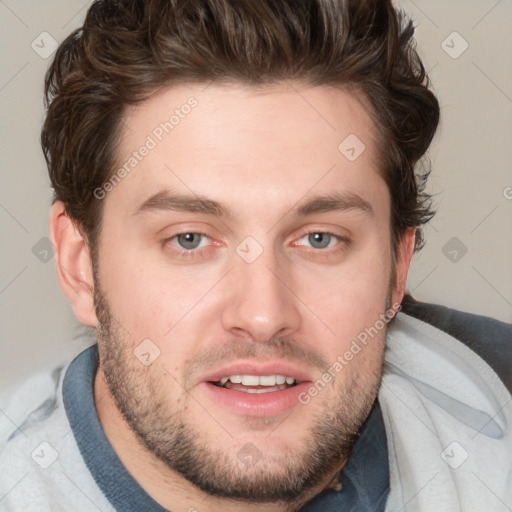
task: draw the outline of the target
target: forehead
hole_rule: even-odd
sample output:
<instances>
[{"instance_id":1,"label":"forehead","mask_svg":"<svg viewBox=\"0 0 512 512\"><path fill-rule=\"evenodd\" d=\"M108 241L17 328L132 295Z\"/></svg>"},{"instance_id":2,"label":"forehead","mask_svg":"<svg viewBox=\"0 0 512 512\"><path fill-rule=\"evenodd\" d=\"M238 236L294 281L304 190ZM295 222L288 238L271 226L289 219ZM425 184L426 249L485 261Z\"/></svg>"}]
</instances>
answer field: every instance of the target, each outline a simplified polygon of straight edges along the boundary
<instances>
[{"instance_id":1,"label":"forehead","mask_svg":"<svg viewBox=\"0 0 512 512\"><path fill-rule=\"evenodd\" d=\"M133 207L151 195L170 188L211 197L224 203L227 198L242 209L263 200L267 205L296 201L305 194L335 189L363 195L372 203L383 195L383 182L376 167L375 126L356 93L325 86L310 87L291 82L257 88L236 84L187 84L164 89L139 105L126 109L121 129L121 141L117 150L118 169L124 168L123 177L109 194L109 202Z\"/></svg>"}]
</instances>

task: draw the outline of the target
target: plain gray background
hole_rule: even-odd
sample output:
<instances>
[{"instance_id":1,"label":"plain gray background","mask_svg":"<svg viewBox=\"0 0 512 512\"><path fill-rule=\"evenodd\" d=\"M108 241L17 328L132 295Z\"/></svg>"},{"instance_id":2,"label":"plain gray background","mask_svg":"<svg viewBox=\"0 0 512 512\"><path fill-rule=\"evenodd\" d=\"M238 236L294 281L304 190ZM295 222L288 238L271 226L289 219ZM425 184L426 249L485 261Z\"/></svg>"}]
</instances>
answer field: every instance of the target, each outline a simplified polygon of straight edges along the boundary
<instances>
[{"instance_id":1,"label":"plain gray background","mask_svg":"<svg viewBox=\"0 0 512 512\"><path fill-rule=\"evenodd\" d=\"M505 0L403 0L398 3L415 19L418 47L441 104L442 116L440 129L430 151L432 174L429 187L434 194L439 213L426 229L427 245L414 259L407 287L418 300L434 302L512 322L512 2ZM39 134L43 117L42 86L44 73L51 59L52 40L60 42L81 22L90 3L76 0L48 1L0 0L0 32L1 44L0 97L2 112L0 145L1 159L0 225L1 233L0 300L0 389L56 358L66 358L83 348L85 342L75 339L82 331L58 285L53 260L47 252L48 218L51 194L46 168L39 144Z\"/></svg>"}]
</instances>

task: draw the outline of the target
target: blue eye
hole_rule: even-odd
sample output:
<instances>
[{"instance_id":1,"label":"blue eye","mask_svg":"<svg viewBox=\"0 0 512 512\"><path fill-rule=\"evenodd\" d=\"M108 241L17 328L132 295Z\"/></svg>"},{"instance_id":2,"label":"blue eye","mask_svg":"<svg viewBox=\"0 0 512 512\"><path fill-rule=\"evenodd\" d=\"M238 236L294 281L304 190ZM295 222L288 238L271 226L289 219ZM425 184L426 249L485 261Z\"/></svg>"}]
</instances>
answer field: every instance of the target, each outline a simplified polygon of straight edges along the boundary
<instances>
[{"instance_id":1,"label":"blue eye","mask_svg":"<svg viewBox=\"0 0 512 512\"><path fill-rule=\"evenodd\" d=\"M197 259L206 259L214 255L212 251L219 245L208 235L200 232L182 232L164 239L160 243L167 253L178 261L186 261L191 263Z\"/></svg>"},{"instance_id":2,"label":"blue eye","mask_svg":"<svg viewBox=\"0 0 512 512\"><path fill-rule=\"evenodd\" d=\"M328 233L320 232L310 233L308 236L308 241L314 248L319 249L323 249L329 247L333 236Z\"/></svg>"},{"instance_id":3,"label":"blue eye","mask_svg":"<svg viewBox=\"0 0 512 512\"><path fill-rule=\"evenodd\" d=\"M330 233L324 232L312 232L303 236L301 239L307 238L307 241L313 249L323 249L331 247L339 240L339 237Z\"/></svg>"},{"instance_id":4,"label":"blue eye","mask_svg":"<svg viewBox=\"0 0 512 512\"><path fill-rule=\"evenodd\" d=\"M206 237L206 235L199 233L195 233L189 232L191 233L184 233L176 235L173 237L179 245L182 248L186 250L191 250L196 249L200 246L202 239Z\"/></svg>"}]
</instances>

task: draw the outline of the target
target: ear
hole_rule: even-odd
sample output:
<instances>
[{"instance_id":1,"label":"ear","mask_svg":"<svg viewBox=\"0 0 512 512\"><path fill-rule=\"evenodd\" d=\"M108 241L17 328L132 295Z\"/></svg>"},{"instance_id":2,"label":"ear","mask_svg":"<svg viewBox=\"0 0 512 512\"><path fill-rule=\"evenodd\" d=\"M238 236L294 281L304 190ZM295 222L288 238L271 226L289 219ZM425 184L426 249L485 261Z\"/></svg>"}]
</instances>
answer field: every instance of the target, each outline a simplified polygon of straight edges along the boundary
<instances>
[{"instance_id":1,"label":"ear","mask_svg":"<svg viewBox=\"0 0 512 512\"><path fill-rule=\"evenodd\" d=\"M406 291L406 284L408 272L411 260L414 253L416 234L416 228L409 228L402 236L399 241L397 246L396 255L395 282L394 283L392 297L392 305L401 303Z\"/></svg>"},{"instance_id":2,"label":"ear","mask_svg":"<svg viewBox=\"0 0 512 512\"><path fill-rule=\"evenodd\" d=\"M76 317L83 324L96 327L98 323L95 312L93 296L94 284L91 261L88 247L84 239L66 213L64 203L60 201L56 201L51 208L49 225L50 237L54 247L57 274L60 287L72 305Z\"/></svg>"}]
</instances>

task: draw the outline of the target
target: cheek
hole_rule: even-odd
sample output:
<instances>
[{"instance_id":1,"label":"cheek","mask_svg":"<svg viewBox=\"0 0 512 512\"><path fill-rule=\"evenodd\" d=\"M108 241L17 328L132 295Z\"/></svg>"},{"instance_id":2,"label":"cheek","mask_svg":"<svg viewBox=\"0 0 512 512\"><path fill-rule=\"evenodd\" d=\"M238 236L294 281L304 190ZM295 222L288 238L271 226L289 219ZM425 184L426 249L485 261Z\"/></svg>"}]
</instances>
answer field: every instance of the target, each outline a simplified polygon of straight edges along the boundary
<instances>
[{"instance_id":1,"label":"cheek","mask_svg":"<svg viewBox=\"0 0 512 512\"><path fill-rule=\"evenodd\" d=\"M337 268L319 268L314 271L303 272L301 287L304 301L318 317L310 316L309 324L311 329L321 335L332 357L347 350L354 339L377 324L378 334L374 338L383 339L381 315L385 312L389 293L391 266L391 255L386 249L371 251L355 255Z\"/></svg>"},{"instance_id":2,"label":"cheek","mask_svg":"<svg viewBox=\"0 0 512 512\"><path fill-rule=\"evenodd\" d=\"M191 323L199 315L203 315L202 310L209 301L203 300L219 278L219 269L214 266L199 268L180 266L174 267L153 254L145 254L143 250L124 250L122 262L116 257L112 257L105 251L100 278L102 287L107 296L112 312L117 320L134 339L133 343L139 343L141 339L150 338L161 347L177 336L181 339L183 335L182 331L186 328L188 337L199 328L200 323L196 322ZM120 254L111 249L109 254Z\"/></svg>"},{"instance_id":3,"label":"cheek","mask_svg":"<svg viewBox=\"0 0 512 512\"><path fill-rule=\"evenodd\" d=\"M116 319L125 329L135 337L155 335L164 329L159 323L167 317L170 321L183 298L183 293L170 294L171 285L163 275L161 270L143 258L140 253L134 251L118 249L114 250L112 243L108 248L106 244L101 260L100 275L100 284L108 300L112 312ZM123 254L121 260L117 255Z\"/></svg>"}]
</instances>

